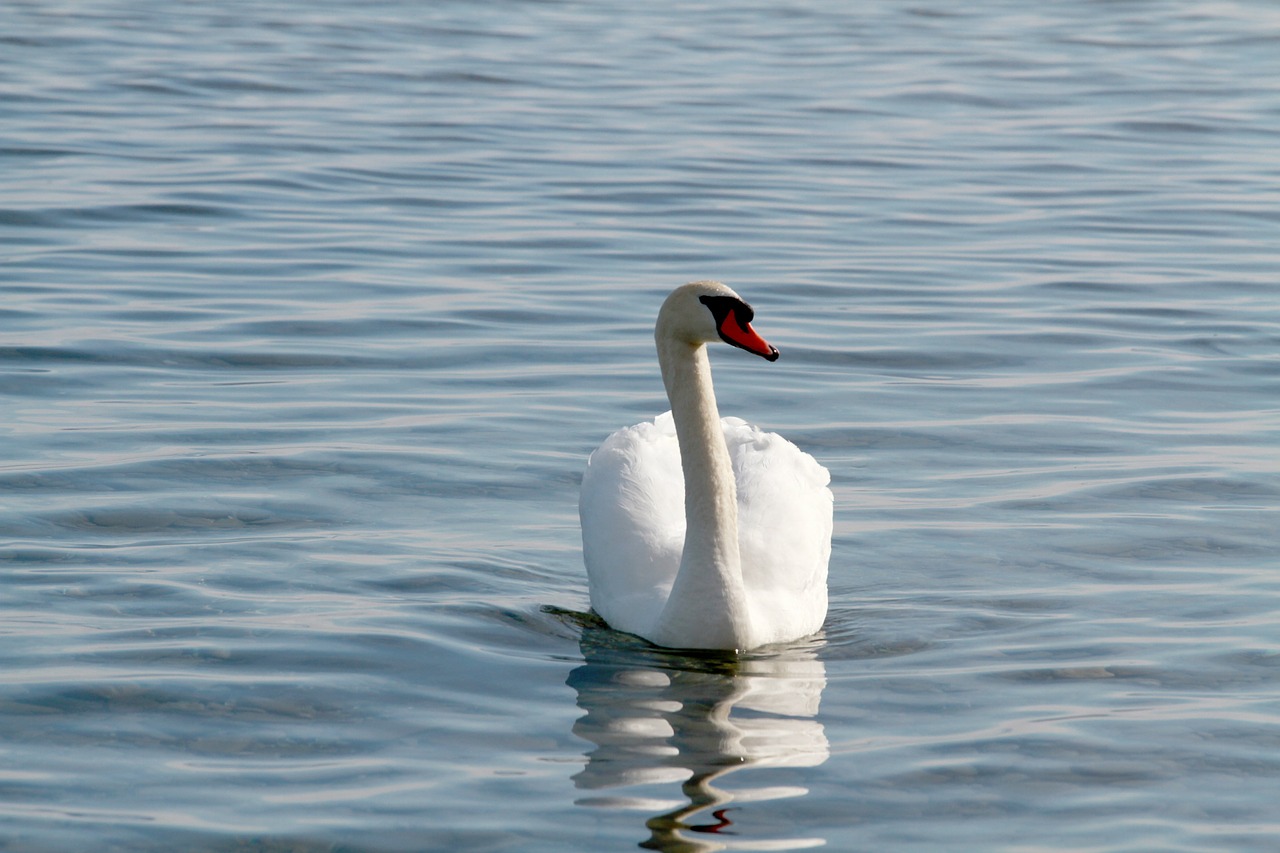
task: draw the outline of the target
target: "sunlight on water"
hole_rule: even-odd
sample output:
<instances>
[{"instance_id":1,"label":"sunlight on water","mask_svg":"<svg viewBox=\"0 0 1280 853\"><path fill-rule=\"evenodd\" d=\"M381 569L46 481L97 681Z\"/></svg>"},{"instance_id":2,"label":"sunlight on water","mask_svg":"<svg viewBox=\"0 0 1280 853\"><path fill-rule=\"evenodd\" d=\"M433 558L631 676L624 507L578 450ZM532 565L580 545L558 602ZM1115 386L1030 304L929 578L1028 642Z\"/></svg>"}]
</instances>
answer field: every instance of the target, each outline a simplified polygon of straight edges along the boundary
<instances>
[{"instance_id":1,"label":"sunlight on water","mask_svg":"<svg viewBox=\"0 0 1280 853\"><path fill-rule=\"evenodd\" d=\"M591 6L571 3L175 4L12 2L0 7L0 396L0 658L0 847L16 850L795 850L1273 850L1280 775L1280 443L1280 158L1280 14L1266 2L954 7L930 3ZM712 355L721 410L782 433L831 469L836 503L829 620L818 638L740 658L661 651L603 627L588 609L575 502L586 456L612 431L668 409L651 345L654 312L675 284L722 278L749 300L782 359L770 365L723 348Z\"/></svg>"}]
</instances>

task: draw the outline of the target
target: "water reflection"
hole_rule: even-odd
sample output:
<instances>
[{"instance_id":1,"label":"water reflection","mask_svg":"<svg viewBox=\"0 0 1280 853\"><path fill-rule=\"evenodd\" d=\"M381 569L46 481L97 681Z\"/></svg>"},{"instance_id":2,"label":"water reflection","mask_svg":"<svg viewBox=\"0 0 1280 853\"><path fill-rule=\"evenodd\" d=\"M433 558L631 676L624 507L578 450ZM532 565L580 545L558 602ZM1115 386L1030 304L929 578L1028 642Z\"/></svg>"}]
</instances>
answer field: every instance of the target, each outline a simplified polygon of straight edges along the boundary
<instances>
[{"instance_id":1,"label":"water reflection","mask_svg":"<svg viewBox=\"0 0 1280 853\"><path fill-rule=\"evenodd\" d=\"M822 838L746 838L740 829L742 804L805 795L808 789L797 786L724 786L727 775L749 768L807 767L822 764L829 755L828 740L816 717L826 680L824 666L810 647L764 657L745 660L722 654L687 654L656 649L603 628L586 626L580 644L586 663L572 672L566 682L578 692L577 704L586 712L574 725L574 733L594 744L585 767L573 778L577 787L588 791L655 786L657 790L585 796L576 801L580 805L642 810L653 815L645 824L651 835L638 846L648 849L687 852L731 849L788 850L824 845ZM683 796L674 798L673 783L680 783Z\"/></svg>"}]
</instances>

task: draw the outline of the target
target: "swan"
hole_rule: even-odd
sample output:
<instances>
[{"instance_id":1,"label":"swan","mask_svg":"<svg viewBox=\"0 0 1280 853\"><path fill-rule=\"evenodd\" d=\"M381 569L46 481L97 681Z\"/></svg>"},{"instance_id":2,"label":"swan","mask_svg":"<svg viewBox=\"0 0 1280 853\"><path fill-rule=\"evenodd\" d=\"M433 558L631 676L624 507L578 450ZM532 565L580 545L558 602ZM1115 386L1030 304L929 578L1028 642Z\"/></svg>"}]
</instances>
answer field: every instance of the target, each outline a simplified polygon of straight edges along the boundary
<instances>
[{"instance_id":1,"label":"swan","mask_svg":"<svg viewBox=\"0 0 1280 853\"><path fill-rule=\"evenodd\" d=\"M780 354L751 327L754 310L724 283L700 280L676 288L661 306L655 328L656 351L671 410L649 422L617 430L591 454L582 481L579 510L591 605L612 629L634 634L662 647L742 651L806 637L821 629L827 610L827 578L833 518L829 471L789 441L732 417L720 418L713 388L706 344L719 340L774 362Z\"/></svg>"}]
</instances>

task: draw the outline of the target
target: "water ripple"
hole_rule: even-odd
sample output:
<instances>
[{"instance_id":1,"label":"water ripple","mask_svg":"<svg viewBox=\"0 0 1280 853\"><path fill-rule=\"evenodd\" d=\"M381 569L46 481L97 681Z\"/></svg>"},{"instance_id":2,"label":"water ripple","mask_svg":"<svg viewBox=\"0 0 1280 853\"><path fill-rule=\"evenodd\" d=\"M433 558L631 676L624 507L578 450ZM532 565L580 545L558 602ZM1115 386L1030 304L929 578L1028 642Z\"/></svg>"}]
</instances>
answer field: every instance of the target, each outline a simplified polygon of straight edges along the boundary
<instances>
[{"instance_id":1,"label":"water ripple","mask_svg":"<svg viewBox=\"0 0 1280 853\"><path fill-rule=\"evenodd\" d=\"M1275 300L1280 121L1275 94L1280 17L1262 4L1006 6L702 4L599 7L570 4L238 4L201 8L106 1L6 4L0 11L1 168L0 433L0 647L9 666L0 693L0 807L7 846L29 850L364 850L769 849L1012 849L1024 837L1047 849L1270 849L1275 833L1276 628L1280 323ZM608 631L587 609L575 507L584 457L609 431L667 408L652 351L652 314L671 285L705 276L726 279L756 305L760 330L783 351L775 366L714 354L721 408L785 433L831 468L837 500L830 620L813 641L740 659L662 651Z\"/></svg>"}]
</instances>

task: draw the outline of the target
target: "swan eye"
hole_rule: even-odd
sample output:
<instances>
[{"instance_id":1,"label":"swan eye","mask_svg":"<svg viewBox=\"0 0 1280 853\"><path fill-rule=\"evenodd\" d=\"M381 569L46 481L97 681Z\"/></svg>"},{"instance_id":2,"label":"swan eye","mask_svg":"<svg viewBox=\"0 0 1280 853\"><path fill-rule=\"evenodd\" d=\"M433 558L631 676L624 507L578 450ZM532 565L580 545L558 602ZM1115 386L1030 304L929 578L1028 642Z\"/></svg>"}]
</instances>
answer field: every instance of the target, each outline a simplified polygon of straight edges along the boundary
<instances>
[{"instance_id":1,"label":"swan eye","mask_svg":"<svg viewBox=\"0 0 1280 853\"><path fill-rule=\"evenodd\" d=\"M744 329L754 320L754 312L750 305L739 299L729 296L716 296L704 295L699 297L699 301L708 307L714 317L717 328L721 328L729 314L733 315L739 327Z\"/></svg>"}]
</instances>

